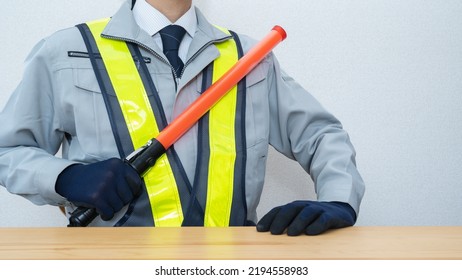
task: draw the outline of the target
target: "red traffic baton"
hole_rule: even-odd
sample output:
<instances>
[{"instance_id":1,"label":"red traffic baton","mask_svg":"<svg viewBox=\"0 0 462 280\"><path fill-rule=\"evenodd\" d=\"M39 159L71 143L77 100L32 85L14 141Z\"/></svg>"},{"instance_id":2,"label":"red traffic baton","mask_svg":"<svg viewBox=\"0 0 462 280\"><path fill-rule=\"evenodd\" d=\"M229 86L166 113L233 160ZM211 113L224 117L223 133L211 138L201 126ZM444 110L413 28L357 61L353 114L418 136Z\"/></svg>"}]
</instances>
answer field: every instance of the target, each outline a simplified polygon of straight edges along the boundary
<instances>
[{"instance_id":1,"label":"red traffic baton","mask_svg":"<svg viewBox=\"0 0 462 280\"><path fill-rule=\"evenodd\" d=\"M287 37L285 30L279 26L275 26L269 33L243 56L220 78L205 91L176 118L155 137L151 140L133 156L130 156L124 161L133 167L141 176L151 168L159 157L185 133L224 96L241 80L251 71L281 42ZM96 209L80 207L71 214L69 227L87 226L97 215Z\"/></svg>"},{"instance_id":2,"label":"red traffic baton","mask_svg":"<svg viewBox=\"0 0 462 280\"><path fill-rule=\"evenodd\" d=\"M275 46L286 38L286 32L281 26L275 26L269 34L265 37L246 54L230 69L219 79L212 85L182 113L163 130L160 132L156 138L166 150L170 146L186 132L206 113L260 62L270 53Z\"/></svg>"}]
</instances>

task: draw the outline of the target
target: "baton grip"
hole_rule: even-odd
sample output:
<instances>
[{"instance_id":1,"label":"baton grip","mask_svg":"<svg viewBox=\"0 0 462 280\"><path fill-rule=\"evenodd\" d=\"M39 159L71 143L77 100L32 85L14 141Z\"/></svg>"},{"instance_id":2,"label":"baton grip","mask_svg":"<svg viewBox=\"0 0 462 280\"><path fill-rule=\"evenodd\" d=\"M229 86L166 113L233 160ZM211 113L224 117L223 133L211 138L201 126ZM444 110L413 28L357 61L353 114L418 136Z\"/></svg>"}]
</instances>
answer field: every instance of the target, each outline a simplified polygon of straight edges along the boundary
<instances>
[{"instance_id":1,"label":"baton grip","mask_svg":"<svg viewBox=\"0 0 462 280\"><path fill-rule=\"evenodd\" d=\"M128 159L125 159L125 163L129 165L141 176L153 166L158 158L164 154L166 150L162 144L154 138L153 138L137 153L132 157ZM68 227L85 227L89 225L98 215L97 211L93 208L79 207L73 211L69 219Z\"/></svg>"},{"instance_id":2,"label":"baton grip","mask_svg":"<svg viewBox=\"0 0 462 280\"><path fill-rule=\"evenodd\" d=\"M68 227L85 227L98 216L97 210L93 208L79 207L77 209L73 211L69 219L69 222Z\"/></svg>"}]
</instances>

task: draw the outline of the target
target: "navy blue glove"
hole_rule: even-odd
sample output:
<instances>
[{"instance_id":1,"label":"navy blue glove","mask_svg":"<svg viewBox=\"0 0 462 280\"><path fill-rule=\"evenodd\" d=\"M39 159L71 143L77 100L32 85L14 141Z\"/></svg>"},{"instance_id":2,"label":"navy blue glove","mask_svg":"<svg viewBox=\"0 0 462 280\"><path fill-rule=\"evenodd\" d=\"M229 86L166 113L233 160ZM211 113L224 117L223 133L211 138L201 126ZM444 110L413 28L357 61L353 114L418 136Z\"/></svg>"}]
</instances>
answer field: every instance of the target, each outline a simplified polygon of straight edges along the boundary
<instances>
[{"instance_id":1,"label":"navy blue glove","mask_svg":"<svg viewBox=\"0 0 462 280\"><path fill-rule=\"evenodd\" d=\"M265 232L269 231L273 234L282 234L287 228L287 235L292 236L296 236L304 233L308 235L317 235L322 233L329 229L341 228L354 225L356 218L356 213L349 204L340 202L328 202L306 201L294 201L294 202L274 208L263 217L257 224L257 231L261 232Z\"/></svg>"},{"instance_id":2,"label":"navy blue glove","mask_svg":"<svg viewBox=\"0 0 462 280\"><path fill-rule=\"evenodd\" d=\"M72 165L63 170L58 177L55 187L56 192L78 206L83 206L89 208L95 208L103 220L108 220L112 219L114 215L137 196L141 191L142 180L135 170L120 159L113 158L103 161L86 165L80 164Z\"/></svg>"}]
</instances>

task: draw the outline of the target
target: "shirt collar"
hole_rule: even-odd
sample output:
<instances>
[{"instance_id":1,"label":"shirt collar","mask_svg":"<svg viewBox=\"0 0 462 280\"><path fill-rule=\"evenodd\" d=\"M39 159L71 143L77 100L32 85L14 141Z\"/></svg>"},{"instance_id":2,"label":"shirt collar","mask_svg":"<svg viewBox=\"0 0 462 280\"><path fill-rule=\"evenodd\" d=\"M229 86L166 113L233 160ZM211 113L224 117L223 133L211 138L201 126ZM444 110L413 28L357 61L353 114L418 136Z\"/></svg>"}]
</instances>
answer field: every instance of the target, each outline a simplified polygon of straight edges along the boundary
<instances>
[{"instance_id":1,"label":"shirt collar","mask_svg":"<svg viewBox=\"0 0 462 280\"><path fill-rule=\"evenodd\" d=\"M133 9L133 13L135 20L141 29L145 30L148 34L153 35L159 32L163 28L167 26L172 24L172 22L160 12L145 1L141 0L142 1L136 1L135 5ZM181 18L177 20L174 24L182 26L191 37L193 37L196 31L197 27L197 19L195 10L192 4L191 7Z\"/></svg>"}]
</instances>

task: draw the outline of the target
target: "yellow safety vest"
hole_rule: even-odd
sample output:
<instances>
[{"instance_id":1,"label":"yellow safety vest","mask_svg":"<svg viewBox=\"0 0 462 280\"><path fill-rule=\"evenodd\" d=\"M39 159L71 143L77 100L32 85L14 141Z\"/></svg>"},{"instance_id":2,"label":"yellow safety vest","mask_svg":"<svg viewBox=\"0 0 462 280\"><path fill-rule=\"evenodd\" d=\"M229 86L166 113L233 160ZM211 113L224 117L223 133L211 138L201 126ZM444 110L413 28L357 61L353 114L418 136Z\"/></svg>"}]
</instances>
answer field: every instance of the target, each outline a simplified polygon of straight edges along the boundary
<instances>
[{"instance_id":1,"label":"yellow safety vest","mask_svg":"<svg viewBox=\"0 0 462 280\"><path fill-rule=\"evenodd\" d=\"M245 78L214 106L199 122L199 149L196 176L193 184L189 183L183 168L173 147L157 160L155 165L143 176L146 192L131 204L127 213L117 225L150 225L171 227L192 225L197 226L241 226L246 224L245 175L246 145L245 140ZM106 38L100 35L110 19L102 19L77 26L81 32L107 108L120 156L125 157L130 153L144 145L158 134L167 124L160 100L146 65L151 62L149 58L142 57L139 47L134 43L126 42L121 38ZM232 37L228 40L214 43L221 55L212 64L213 74L207 69L203 71L204 90L218 79L230 68L234 65L243 53L237 36L227 30L220 28ZM150 215L146 215L146 207L151 208ZM153 218L146 223L147 216Z\"/></svg>"}]
</instances>

